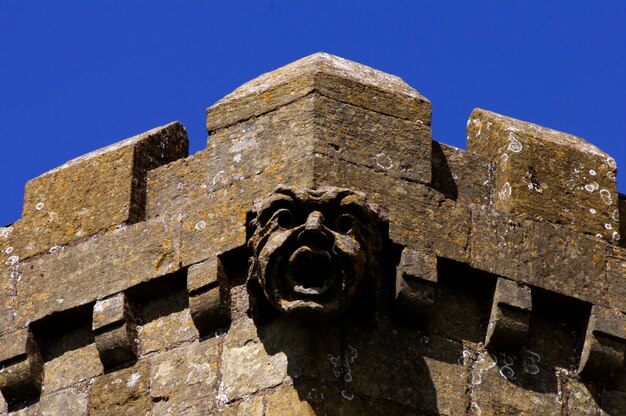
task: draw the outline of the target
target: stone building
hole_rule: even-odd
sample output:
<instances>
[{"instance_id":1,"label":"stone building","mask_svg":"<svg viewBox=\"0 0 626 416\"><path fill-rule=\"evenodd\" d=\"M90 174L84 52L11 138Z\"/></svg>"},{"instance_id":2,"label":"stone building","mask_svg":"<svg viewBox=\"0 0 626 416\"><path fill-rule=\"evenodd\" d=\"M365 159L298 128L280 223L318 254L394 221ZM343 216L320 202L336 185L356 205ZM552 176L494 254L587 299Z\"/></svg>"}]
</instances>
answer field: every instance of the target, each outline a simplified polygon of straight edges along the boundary
<instances>
[{"instance_id":1,"label":"stone building","mask_svg":"<svg viewBox=\"0 0 626 416\"><path fill-rule=\"evenodd\" d=\"M0 410L4 413L31 415L620 415L626 414L626 316L626 246L619 240L626 227L626 199L617 193L615 159L579 138L476 108L468 118L466 151L431 140L431 103L399 78L321 52L246 83L207 110L208 147L189 157L185 128L176 121L76 159L27 183L22 219L0 231Z\"/></svg>"}]
</instances>

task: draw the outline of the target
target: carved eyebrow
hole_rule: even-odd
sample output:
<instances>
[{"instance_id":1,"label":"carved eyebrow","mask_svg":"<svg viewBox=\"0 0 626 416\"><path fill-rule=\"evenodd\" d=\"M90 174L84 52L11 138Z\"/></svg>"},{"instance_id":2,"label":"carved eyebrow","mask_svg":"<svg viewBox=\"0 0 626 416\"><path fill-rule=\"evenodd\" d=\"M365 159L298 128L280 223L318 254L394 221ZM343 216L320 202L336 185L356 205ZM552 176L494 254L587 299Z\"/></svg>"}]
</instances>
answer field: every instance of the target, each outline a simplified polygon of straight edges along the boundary
<instances>
[{"instance_id":1,"label":"carved eyebrow","mask_svg":"<svg viewBox=\"0 0 626 416\"><path fill-rule=\"evenodd\" d=\"M282 207L289 206L293 206L294 201L292 197L282 194L275 194L271 196L271 197L264 201L258 211L257 217L262 224L264 224L274 212L278 209Z\"/></svg>"}]
</instances>

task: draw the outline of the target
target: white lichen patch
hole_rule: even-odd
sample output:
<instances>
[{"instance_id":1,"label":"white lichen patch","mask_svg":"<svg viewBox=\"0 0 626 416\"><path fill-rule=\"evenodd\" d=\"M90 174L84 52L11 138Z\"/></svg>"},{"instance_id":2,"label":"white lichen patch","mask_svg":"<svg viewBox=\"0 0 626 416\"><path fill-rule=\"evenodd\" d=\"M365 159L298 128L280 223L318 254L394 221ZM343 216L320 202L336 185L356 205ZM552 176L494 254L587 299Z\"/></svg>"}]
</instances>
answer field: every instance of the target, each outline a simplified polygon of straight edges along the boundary
<instances>
[{"instance_id":1,"label":"white lichen patch","mask_svg":"<svg viewBox=\"0 0 626 416\"><path fill-rule=\"evenodd\" d=\"M583 188L589 192L594 192L594 191L599 189L599 186L597 182L591 182L593 183L586 184Z\"/></svg>"},{"instance_id":2,"label":"white lichen patch","mask_svg":"<svg viewBox=\"0 0 626 416\"><path fill-rule=\"evenodd\" d=\"M388 170L394 167L393 162L391 158L383 152L379 152L374 158L374 161L377 166L382 169L387 170Z\"/></svg>"},{"instance_id":3,"label":"white lichen patch","mask_svg":"<svg viewBox=\"0 0 626 416\"><path fill-rule=\"evenodd\" d=\"M597 174L598 173L594 170L589 170L589 174L592 176L596 176Z\"/></svg>"},{"instance_id":4,"label":"white lichen patch","mask_svg":"<svg viewBox=\"0 0 626 416\"><path fill-rule=\"evenodd\" d=\"M142 376L138 373L133 373L129 378L128 383L127 381L127 386L130 388L134 387L134 386L141 377Z\"/></svg>"},{"instance_id":5,"label":"white lichen patch","mask_svg":"<svg viewBox=\"0 0 626 416\"><path fill-rule=\"evenodd\" d=\"M42 202L40 202L36 204L35 209L38 211L42 210L44 206L44 203Z\"/></svg>"},{"instance_id":6,"label":"white lichen patch","mask_svg":"<svg viewBox=\"0 0 626 416\"><path fill-rule=\"evenodd\" d=\"M520 141L516 138L515 134L511 131L508 136L509 140L508 150L514 153L518 153L522 151L523 150L523 146Z\"/></svg>"},{"instance_id":7,"label":"white lichen patch","mask_svg":"<svg viewBox=\"0 0 626 416\"><path fill-rule=\"evenodd\" d=\"M590 213L595 215L597 212L594 208L591 208L589 209Z\"/></svg>"},{"instance_id":8,"label":"white lichen patch","mask_svg":"<svg viewBox=\"0 0 626 416\"><path fill-rule=\"evenodd\" d=\"M603 201L606 205L612 205L613 201L612 197L611 192L605 189L602 189L600 192L600 196Z\"/></svg>"},{"instance_id":9,"label":"white lichen patch","mask_svg":"<svg viewBox=\"0 0 626 416\"><path fill-rule=\"evenodd\" d=\"M498 195L498 196L500 200L504 200L511 196L512 192L512 190L511 186L509 182L506 182L503 186Z\"/></svg>"},{"instance_id":10,"label":"white lichen patch","mask_svg":"<svg viewBox=\"0 0 626 416\"><path fill-rule=\"evenodd\" d=\"M206 227L206 222L203 220L202 220L197 223L196 223L194 228L197 230L204 230Z\"/></svg>"},{"instance_id":11,"label":"white lichen patch","mask_svg":"<svg viewBox=\"0 0 626 416\"><path fill-rule=\"evenodd\" d=\"M13 255L6 260L5 264L9 266L12 266L19 262L19 256L15 255Z\"/></svg>"}]
</instances>

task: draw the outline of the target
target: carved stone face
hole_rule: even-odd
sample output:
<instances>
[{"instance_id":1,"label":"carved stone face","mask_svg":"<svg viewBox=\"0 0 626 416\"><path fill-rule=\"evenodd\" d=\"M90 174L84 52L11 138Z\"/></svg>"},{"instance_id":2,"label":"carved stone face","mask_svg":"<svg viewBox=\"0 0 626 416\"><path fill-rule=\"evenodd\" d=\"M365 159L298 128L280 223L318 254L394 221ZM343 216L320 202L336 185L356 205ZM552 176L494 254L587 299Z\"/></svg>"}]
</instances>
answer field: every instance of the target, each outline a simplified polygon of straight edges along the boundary
<instances>
[{"instance_id":1,"label":"carved stone face","mask_svg":"<svg viewBox=\"0 0 626 416\"><path fill-rule=\"evenodd\" d=\"M377 208L366 203L365 195L346 189L327 187L314 190L279 187L274 193L255 205L254 211L255 217L250 224L252 235L248 243L253 253L249 279L256 279L271 305L279 311L290 313L301 313L316 316L334 316L346 310L365 285L372 282L373 275L377 269L377 259L381 246L380 226L381 222Z\"/></svg>"}]
</instances>

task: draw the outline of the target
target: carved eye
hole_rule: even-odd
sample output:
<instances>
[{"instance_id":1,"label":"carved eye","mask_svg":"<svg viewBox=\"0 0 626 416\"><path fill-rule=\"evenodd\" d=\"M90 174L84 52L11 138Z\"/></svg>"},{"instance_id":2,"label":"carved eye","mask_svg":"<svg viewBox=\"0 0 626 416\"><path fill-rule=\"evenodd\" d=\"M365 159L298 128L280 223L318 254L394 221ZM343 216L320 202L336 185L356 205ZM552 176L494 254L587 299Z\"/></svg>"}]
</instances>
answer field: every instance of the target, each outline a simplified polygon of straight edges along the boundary
<instances>
[{"instance_id":1,"label":"carved eye","mask_svg":"<svg viewBox=\"0 0 626 416\"><path fill-rule=\"evenodd\" d=\"M349 233L352 229L354 225L355 220L353 216L349 214L340 214L335 221L335 226L337 231L341 233L345 234Z\"/></svg>"},{"instance_id":2,"label":"carved eye","mask_svg":"<svg viewBox=\"0 0 626 416\"><path fill-rule=\"evenodd\" d=\"M293 227L294 223L294 217L291 211L285 208L282 208L277 211L274 216L278 225L282 228L286 228L285 229Z\"/></svg>"}]
</instances>

